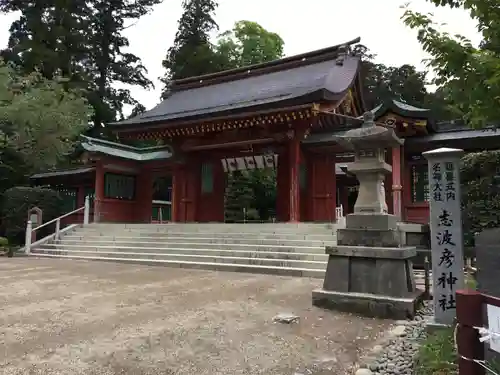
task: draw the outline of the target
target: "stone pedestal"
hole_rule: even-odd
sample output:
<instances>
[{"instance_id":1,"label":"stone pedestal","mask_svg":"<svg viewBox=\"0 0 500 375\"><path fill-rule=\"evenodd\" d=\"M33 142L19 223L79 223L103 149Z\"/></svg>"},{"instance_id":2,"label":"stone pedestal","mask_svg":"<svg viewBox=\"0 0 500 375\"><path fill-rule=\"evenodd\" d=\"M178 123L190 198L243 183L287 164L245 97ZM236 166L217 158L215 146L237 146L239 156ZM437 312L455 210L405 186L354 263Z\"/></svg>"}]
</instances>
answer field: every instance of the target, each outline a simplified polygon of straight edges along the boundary
<instances>
[{"instance_id":1,"label":"stone pedestal","mask_svg":"<svg viewBox=\"0 0 500 375\"><path fill-rule=\"evenodd\" d=\"M338 229L338 246L326 247L326 253L330 256L322 289L313 291L313 305L341 311L351 312L373 317L400 319L414 317L421 292L417 290L414 279L412 260L416 255L416 247L400 246L400 232L397 227L396 217L392 215L362 215L352 214L347 216L347 225L355 223L363 223L365 227Z\"/></svg>"},{"instance_id":2,"label":"stone pedestal","mask_svg":"<svg viewBox=\"0 0 500 375\"><path fill-rule=\"evenodd\" d=\"M346 228L337 230L337 246L327 247L326 252L329 257L323 288L313 291L312 299L314 305L341 311L357 313L365 316L398 319L412 318L415 314L422 292L416 289L414 278L412 260L417 254L416 246L402 246L402 234L398 227L398 217L388 214L383 183L386 174L391 172L391 166L385 162L385 149L403 143L391 130L375 125L371 114L365 114L365 123L362 128L349 131L337 141L355 150L355 161L348 166L349 171L355 173L360 183L358 198L354 207L354 213L346 216Z\"/></svg>"}]
</instances>

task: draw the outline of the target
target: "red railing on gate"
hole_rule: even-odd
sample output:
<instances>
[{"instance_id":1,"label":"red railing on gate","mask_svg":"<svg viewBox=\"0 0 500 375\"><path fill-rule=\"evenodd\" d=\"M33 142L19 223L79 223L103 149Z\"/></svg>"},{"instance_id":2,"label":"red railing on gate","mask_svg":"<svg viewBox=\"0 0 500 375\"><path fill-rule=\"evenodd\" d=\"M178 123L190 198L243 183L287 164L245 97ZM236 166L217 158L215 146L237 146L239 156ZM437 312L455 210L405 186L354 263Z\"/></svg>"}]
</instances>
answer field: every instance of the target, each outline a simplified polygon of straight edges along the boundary
<instances>
[{"instance_id":1,"label":"red railing on gate","mask_svg":"<svg viewBox=\"0 0 500 375\"><path fill-rule=\"evenodd\" d=\"M484 361L485 355L485 347L484 343L480 341L481 336L478 328L487 326L489 323L484 321L484 305L490 305L500 307L500 298L493 297L473 290L460 290L456 292L456 304L457 323L456 338L457 350L459 357L459 370L458 375L486 375L486 365Z\"/></svg>"}]
</instances>

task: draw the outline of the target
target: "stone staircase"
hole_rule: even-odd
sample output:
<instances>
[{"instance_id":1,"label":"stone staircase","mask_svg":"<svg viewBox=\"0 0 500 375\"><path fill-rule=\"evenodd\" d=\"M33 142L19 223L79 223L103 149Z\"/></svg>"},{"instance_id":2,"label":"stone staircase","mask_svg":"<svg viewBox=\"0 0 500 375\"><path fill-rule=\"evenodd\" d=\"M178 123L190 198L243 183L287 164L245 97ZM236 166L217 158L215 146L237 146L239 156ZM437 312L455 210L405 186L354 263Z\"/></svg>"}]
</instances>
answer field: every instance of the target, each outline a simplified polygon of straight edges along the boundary
<instances>
[{"instance_id":1,"label":"stone staircase","mask_svg":"<svg viewBox=\"0 0 500 375\"><path fill-rule=\"evenodd\" d=\"M323 278L326 270L327 257L324 246L336 244L336 229L334 224L301 223L247 224L196 223L154 224L115 224L101 223L80 227L64 234L60 240L39 246L31 251L36 256L124 262L210 270L233 271Z\"/></svg>"}]
</instances>

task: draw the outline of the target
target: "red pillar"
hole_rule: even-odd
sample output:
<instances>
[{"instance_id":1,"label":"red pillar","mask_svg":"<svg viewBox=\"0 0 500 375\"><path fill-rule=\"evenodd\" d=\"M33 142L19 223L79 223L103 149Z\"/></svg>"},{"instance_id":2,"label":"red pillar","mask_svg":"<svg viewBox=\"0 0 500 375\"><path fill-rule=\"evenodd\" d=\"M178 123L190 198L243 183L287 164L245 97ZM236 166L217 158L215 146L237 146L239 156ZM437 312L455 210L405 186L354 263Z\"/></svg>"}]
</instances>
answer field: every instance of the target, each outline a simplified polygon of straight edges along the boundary
<instances>
[{"instance_id":1,"label":"red pillar","mask_svg":"<svg viewBox=\"0 0 500 375\"><path fill-rule=\"evenodd\" d=\"M184 222L194 222L198 221L200 204L199 206L199 199L201 195L201 164L199 159L194 157L189 157L185 164L181 165L182 171L182 175L179 194L179 202L180 210L179 221Z\"/></svg>"},{"instance_id":2,"label":"red pillar","mask_svg":"<svg viewBox=\"0 0 500 375\"><path fill-rule=\"evenodd\" d=\"M103 208L104 202L103 203L104 195L104 169L101 161L97 161L95 168L95 187L94 210L94 222L98 222L103 221L104 207Z\"/></svg>"},{"instance_id":3,"label":"red pillar","mask_svg":"<svg viewBox=\"0 0 500 375\"><path fill-rule=\"evenodd\" d=\"M201 177L202 169L200 167L200 191L197 221L204 222L224 222L224 199L226 184L225 174L221 161L216 159L214 160L207 160L205 165L209 170L212 175L212 183L211 187L207 186L204 192L202 189Z\"/></svg>"},{"instance_id":4,"label":"red pillar","mask_svg":"<svg viewBox=\"0 0 500 375\"><path fill-rule=\"evenodd\" d=\"M314 222L335 222L336 194L336 184L335 161L331 156L320 154L312 154L308 161L308 169L310 172L308 176L310 189L308 190L309 194L308 215L310 220Z\"/></svg>"},{"instance_id":5,"label":"red pillar","mask_svg":"<svg viewBox=\"0 0 500 375\"><path fill-rule=\"evenodd\" d=\"M289 183L288 181L289 189L289 213L288 217L290 222L300 222L300 188L299 184L300 162L300 142L297 136L290 140L289 145L289 150L288 154L289 158Z\"/></svg>"},{"instance_id":6,"label":"red pillar","mask_svg":"<svg viewBox=\"0 0 500 375\"><path fill-rule=\"evenodd\" d=\"M226 174L223 168L222 164L220 160L216 160L214 163L214 211L213 220L217 222L225 222L225 209L224 205L225 201L225 195L227 182L226 178Z\"/></svg>"},{"instance_id":7,"label":"red pillar","mask_svg":"<svg viewBox=\"0 0 500 375\"><path fill-rule=\"evenodd\" d=\"M402 155L402 146L392 148L392 196L393 214L402 220Z\"/></svg>"},{"instance_id":8,"label":"red pillar","mask_svg":"<svg viewBox=\"0 0 500 375\"><path fill-rule=\"evenodd\" d=\"M172 216L172 221L177 222L193 222L197 221L198 215L198 199L200 195L200 172L199 164L195 161L190 161L187 163L179 166L174 169L173 183L172 202L173 209Z\"/></svg>"},{"instance_id":9,"label":"red pillar","mask_svg":"<svg viewBox=\"0 0 500 375\"><path fill-rule=\"evenodd\" d=\"M171 204L172 210L171 214L172 216L171 218L172 222L178 222L182 221L181 214L181 204L182 194L181 194L183 182L183 172L180 165L175 165L172 170L172 189L171 198L172 202Z\"/></svg>"},{"instance_id":10,"label":"red pillar","mask_svg":"<svg viewBox=\"0 0 500 375\"><path fill-rule=\"evenodd\" d=\"M289 178L289 165L288 150L285 152L281 152L278 157L277 176L277 189L276 214L278 222L283 222L288 220L289 205L289 201L287 197L289 193L289 188L288 184Z\"/></svg>"}]
</instances>

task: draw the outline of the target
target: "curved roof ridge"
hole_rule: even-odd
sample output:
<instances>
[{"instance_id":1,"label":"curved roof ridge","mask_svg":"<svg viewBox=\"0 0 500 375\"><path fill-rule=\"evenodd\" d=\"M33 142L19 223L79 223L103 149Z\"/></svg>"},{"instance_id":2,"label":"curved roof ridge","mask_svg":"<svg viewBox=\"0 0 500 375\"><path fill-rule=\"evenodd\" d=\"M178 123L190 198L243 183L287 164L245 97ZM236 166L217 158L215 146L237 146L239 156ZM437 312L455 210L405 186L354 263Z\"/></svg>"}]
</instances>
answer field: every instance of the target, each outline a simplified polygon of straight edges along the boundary
<instances>
[{"instance_id":1,"label":"curved roof ridge","mask_svg":"<svg viewBox=\"0 0 500 375\"><path fill-rule=\"evenodd\" d=\"M404 117L408 117L427 118L431 115L431 110L426 108L421 108L411 105L399 100L394 99L390 99L384 101L371 110L374 115L376 119L382 116L389 111L393 112Z\"/></svg>"},{"instance_id":2,"label":"curved roof ridge","mask_svg":"<svg viewBox=\"0 0 500 375\"><path fill-rule=\"evenodd\" d=\"M204 75L191 77L173 81L170 88L173 92L191 88L211 85L239 79L255 75L267 74L276 71L285 70L322 61L334 57L331 55L337 55L342 52L349 53L349 46L361 42L359 37L348 42L321 49L287 57L271 61L218 72Z\"/></svg>"}]
</instances>

